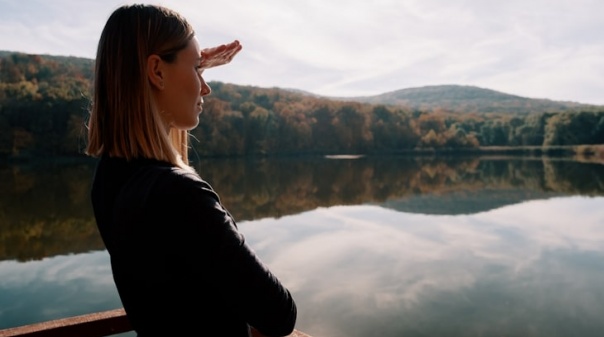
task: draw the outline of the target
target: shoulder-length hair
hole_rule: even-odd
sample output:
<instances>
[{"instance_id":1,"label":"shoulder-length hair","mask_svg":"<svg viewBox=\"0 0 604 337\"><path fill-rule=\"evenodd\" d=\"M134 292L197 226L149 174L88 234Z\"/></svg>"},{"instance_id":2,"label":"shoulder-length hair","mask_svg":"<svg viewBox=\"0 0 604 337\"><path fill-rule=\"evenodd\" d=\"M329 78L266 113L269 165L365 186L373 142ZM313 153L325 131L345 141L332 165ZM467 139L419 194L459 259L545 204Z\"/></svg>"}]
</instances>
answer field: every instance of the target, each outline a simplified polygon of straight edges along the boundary
<instances>
[{"instance_id":1,"label":"shoulder-length hair","mask_svg":"<svg viewBox=\"0 0 604 337\"><path fill-rule=\"evenodd\" d=\"M188 22L179 14L171 10L160 6L136 4L119 7L110 16L102 32L98 46L95 67L94 92L88 125L88 143L85 153L94 157L105 155L130 159L143 157L165 161L177 166L188 167L188 132L172 128L168 131L163 122L153 98L151 86L147 76L147 58L154 53L167 62L174 62L177 52L185 48L194 35L194 31Z\"/></svg>"}]
</instances>

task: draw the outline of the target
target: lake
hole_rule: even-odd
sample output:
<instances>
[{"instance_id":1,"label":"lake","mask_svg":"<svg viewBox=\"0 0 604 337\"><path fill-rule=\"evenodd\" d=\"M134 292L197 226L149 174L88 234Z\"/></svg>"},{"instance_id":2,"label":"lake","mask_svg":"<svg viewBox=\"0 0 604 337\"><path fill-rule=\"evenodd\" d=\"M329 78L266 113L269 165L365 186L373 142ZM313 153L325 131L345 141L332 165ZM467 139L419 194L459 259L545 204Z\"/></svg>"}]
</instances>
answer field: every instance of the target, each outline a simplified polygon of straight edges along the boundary
<instances>
[{"instance_id":1,"label":"lake","mask_svg":"<svg viewBox=\"0 0 604 337\"><path fill-rule=\"evenodd\" d=\"M381 156L338 159L315 157L244 160L197 159L193 165L218 192L224 204L232 212L249 244L293 293L299 308L297 329L315 337L422 336L604 336L604 284L604 166L600 164L568 159L532 157L427 157ZM0 329L121 307L111 276L109 259L96 230L88 197L94 164L90 159L0 164Z\"/></svg>"}]
</instances>

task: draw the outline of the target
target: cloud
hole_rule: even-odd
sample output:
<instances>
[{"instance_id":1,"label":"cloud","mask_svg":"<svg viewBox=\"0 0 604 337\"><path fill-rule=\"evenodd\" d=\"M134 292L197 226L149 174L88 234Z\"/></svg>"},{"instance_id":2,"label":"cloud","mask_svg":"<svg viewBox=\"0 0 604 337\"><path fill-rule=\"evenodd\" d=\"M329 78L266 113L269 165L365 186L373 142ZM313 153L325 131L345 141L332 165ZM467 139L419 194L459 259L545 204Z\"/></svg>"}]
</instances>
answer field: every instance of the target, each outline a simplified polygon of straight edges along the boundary
<instances>
[{"instance_id":1,"label":"cloud","mask_svg":"<svg viewBox=\"0 0 604 337\"><path fill-rule=\"evenodd\" d=\"M202 45L209 46L240 39L245 48L230 66L207 71L206 79L266 87L296 88L330 96L371 95L416 86L444 84L475 85L527 97L577 101L604 105L604 62L601 58L604 44L604 22L599 14L604 12L604 2L593 0L564 1L526 0L497 1L468 0L442 1L434 0L318 1L288 2L269 0L252 2L239 0L200 3L180 0L158 2L184 14L197 30ZM64 0L50 3L39 0L18 2L3 0L0 4L0 49L93 57L100 32L106 19L122 1L86 1Z\"/></svg>"}]
</instances>

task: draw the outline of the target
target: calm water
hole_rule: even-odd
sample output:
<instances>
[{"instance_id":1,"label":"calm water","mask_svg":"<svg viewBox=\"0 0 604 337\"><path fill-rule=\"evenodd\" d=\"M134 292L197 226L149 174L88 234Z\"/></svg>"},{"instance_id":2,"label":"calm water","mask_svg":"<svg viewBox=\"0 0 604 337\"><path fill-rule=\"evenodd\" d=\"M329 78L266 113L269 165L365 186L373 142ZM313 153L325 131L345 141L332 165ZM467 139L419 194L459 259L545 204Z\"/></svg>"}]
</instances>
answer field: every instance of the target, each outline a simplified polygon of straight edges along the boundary
<instances>
[{"instance_id":1,"label":"calm water","mask_svg":"<svg viewBox=\"0 0 604 337\"><path fill-rule=\"evenodd\" d=\"M604 285L604 165L537 158L469 158L447 159L380 157L354 160L302 159L247 161L209 161L195 164L199 171L217 189L251 246L292 291L299 305L298 329L316 337L373 336L604 336ZM46 320L121 307L112 280L108 257L97 234L88 200L92 166L90 162L46 163L0 166L0 329Z\"/></svg>"}]
</instances>

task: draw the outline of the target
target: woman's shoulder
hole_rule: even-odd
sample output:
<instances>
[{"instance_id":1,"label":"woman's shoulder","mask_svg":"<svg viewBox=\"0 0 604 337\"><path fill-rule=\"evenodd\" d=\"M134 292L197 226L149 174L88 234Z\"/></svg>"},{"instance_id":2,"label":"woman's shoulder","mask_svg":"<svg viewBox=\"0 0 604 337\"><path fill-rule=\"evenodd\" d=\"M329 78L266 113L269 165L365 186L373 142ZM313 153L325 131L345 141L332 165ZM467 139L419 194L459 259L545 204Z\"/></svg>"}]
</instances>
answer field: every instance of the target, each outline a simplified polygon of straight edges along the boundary
<instances>
[{"instance_id":1,"label":"woman's shoulder","mask_svg":"<svg viewBox=\"0 0 604 337\"><path fill-rule=\"evenodd\" d=\"M200 177L194 170L172 166L148 167L153 173L152 174L155 178L151 180L147 179L145 184L149 184L147 195L149 200L165 207L176 207L179 211L180 216L184 219L196 219L200 217L208 218L213 217L220 223L231 221L231 215L222 204L219 195L214 190L211 185ZM228 227L220 227L224 230Z\"/></svg>"},{"instance_id":2,"label":"woman's shoulder","mask_svg":"<svg viewBox=\"0 0 604 337\"><path fill-rule=\"evenodd\" d=\"M186 168L174 166L167 163L159 162L149 162L145 165L142 165L137 175L144 176L148 174L153 177L153 179L164 192L168 190L175 190L180 192L189 191L201 190L214 193L213 189L207 181L203 180L197 172L191 168Z\"/></svg>"},{"instance_id":3,"label":"woman's shoulder","mask_svg":"<svg viewBox=\"0 0 604 337\"><path fill-rule=\"evenodd\" d=\"M209 183L202 179L193 169L177 167L169 163L151 159L140 159L128 160L117 158L103 158L99 165L98 170L102 171L104 176L111 177L110 181L122 181L126 190L139 190L145 193L159 193L166 196L189 195L199 194L212 197L217 199L218 197Z\"/></svg>"},{"instance_id":4,"label":"woman's shoulder","mask_svg":"<svg viewBox=\"0 0 604 337\"><path fill-rule=\"evenodd\" d=\"M221 202L218 194L208 182L202 178L197 172L192 169L177 167L173 166L159 168L163 173L158 180L157 186L157 190L167 195L170 195L183 201L182 199L187 199L187 202L200 203L206 203L210 205Z\"/></svg>"},{"instance_id":5,"label":"woman's shoulder","mask_svg":"<svg viewBox=\"0 0 604 337\"><path fill-rule=\"evenodd\" d=\"M200 177L200 175L192 169L181 168L172 166L172 167L162 169L165 170L165 180L175 188L183 190L196 190L200 189L205 191L214 193L213 189L209 183Z\"/></svg>"}]
</instances>

